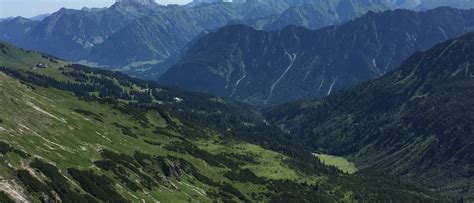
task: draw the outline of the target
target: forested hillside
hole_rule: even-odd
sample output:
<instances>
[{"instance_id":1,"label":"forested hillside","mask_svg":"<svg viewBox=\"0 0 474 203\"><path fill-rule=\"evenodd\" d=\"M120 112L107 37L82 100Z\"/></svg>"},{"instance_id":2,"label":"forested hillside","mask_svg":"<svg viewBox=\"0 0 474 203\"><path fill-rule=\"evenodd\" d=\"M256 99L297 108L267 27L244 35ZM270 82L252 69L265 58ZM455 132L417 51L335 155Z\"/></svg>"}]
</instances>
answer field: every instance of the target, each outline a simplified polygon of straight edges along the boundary
<instances>
[{"instance_id":1,"label":"forested hillside","mask_svg":"<svg viewBox=\"0 0 474 203\"><path fill-rule=\"evenodd\" d=\"M365 83L349 90L336 93L319 101L300 102L273 108L266 113L271 121L295 136L304 139L307 145L318 151L350 157L360 167L384 171L418 181L438 191L457 196L473 197L474 165L473 147L474 103L472 99L474 95L474 73L472 67L474 60L474 33L469 33L459 38L445 42L425 52L418 52L404 62L399 69L377 80Z\"/></svg>"}]
</instances>

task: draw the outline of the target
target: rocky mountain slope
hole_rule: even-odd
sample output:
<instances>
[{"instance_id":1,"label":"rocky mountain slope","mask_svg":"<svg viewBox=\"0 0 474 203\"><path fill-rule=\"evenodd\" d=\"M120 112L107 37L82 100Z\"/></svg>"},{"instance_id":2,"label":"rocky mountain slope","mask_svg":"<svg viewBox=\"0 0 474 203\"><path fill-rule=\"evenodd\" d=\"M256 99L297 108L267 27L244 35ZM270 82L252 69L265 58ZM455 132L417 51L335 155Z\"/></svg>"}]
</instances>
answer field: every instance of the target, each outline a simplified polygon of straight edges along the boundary
<instances>
[{"instance_id":1,"label":"rocky mountain slope","mask_svg":"<svg viewBox=\"0 0 474 203\"><path fill-rule=\"evenodd\" d=\"M382 0L372 1L313 1L303 0L293 1L281 0L249 1L243 4L231 3L204 3L192 6L160 6L153 1L144 1L125 0L117 2L109 8L85 8L81 10L64 9L47 16L34 26L30 26L26 29L0 31L0 35L9 35L0 39L25 48L41 51L74 61L105 67L110 66L118 67L122 70L138 69L136 75L145 68L154 68L158 63L156 72L160 72L160 63L171 55L175 55L189 42L201 32L208 29L215 29L234 21L243 22L261 29L271 29L282 28L287 25L301 25L313 28L345 22L370 10L375 11L385 10L392 7ZM0 22L0 27L23 27L23 23L15 21L9 23L18 22L14 25L7 25Z\"/></svg>"},{"instance_id":2,"label":"rocky mountain slope","mask_svg":"<svg viewBox=\"0 0 474 203\"><path fill-rule=\"evenodd\" d=\"M111 36L103 43L94 47L86 58L91 61L98 63L120 67L135 62L144 62L152 60L159 61L165 60L180 50L195 37L205 30L212 30L225 25L235 19L244 19L255 18L275 14L277 11L265 4L257 3L235 4L229 3L216 3L212 4L205 4L189 8L178 6L168 6L165 11L140 19L130 24Z\"/></svg>"},{"instance_id":3,"label":"rocky mountain slope","mask_svg":"<svg viewBox=\"0 0 474 203\"><path fill-rule=\"evenodd\" d=\"M159 79L160 83L177 86L190 90L210 93L229 97L255 105L272 105L302 99L321 98L338 90L353 86L358 83L379 77L399 66L402 61L417 51L424 50L440 42L463 34L474 29L474 10L461 10L444 7L424 12L417 12L406 10L398 10L379 13L370 12L362 17L340 26L334 26L312 31L302 27L288 27L280 31L267 32L240 25L228 26L201 38L191 46L183 57Z\"/></svg>"},{"instance_id":4,"label":"rocky mountain slope","mask_svg":"<svg viewBox=\"0 0 474 203\"><path fill-rule=\"evenodd\" d=\"M431 0L426 0L415 9L424 10L430 9L442 6L449 6L454 8L467 9L473 9L474 7L474 2L471 0L462 0L446 1L448 0L442 1Z\"/></svg>"},{"instance_id":5,"label":"rocky mountain slope","mask_svg":"<svg viewBox=\"0 0 474 203\"><path fill-rule=\"evenodd\" d=\"M248 25L260 30L278 30L290 25L303 26L310 29L318 29L327 26L341 24L365 14L369 11L378 12L387 10L396 7L386 2L378 0L374 1L366 1L326 0L320 1L309 1L302 4L293 6L284 11L282 14L267 16L262 18L249 20L241 23Z\"/></svg>"},{"instance_id":6,"label":"rocky mountain slope","mask_svg":"<svg viewBox=\"0 0 474 203\"><path fill-rule=\"evenodd\" d=\"M47 17L31 30L22 35L22 43L15 43L16 45L27 48L41 51L74 61L79 60L86 56L89 50L93 47L103 42L111 35L137 19L155 13L160 12L163 8L155 3L150 2L145 4L133 1L123 1L114 4L110 8L102 9L89 9L75 10L63 8Z\"/></svg>"},{"instance_id":7,"label":"rocky mountain slope","mask_svg":"<svg viewBox=\"0 0 474 203\"><path fill-rule=\"evenodd\" d=\"M24 43L21 41L25 39L24 38L23 36L34 28L39 24L39 21L36 21L21 17L15 17L17 18L6 19L2 21L0 21L0 40L4 41L8 41L14 44L19 44Z\"/></svg>"},{"instance_id":8,"label":"rocky mountain slope","mask_svg":"<svg viewBox=\"0 0 474 203\"><path fill-rule=\"evenodd\" d=\"M192 7L178 6L161 6L152 1L123 0L117 2L108 8L98 8L77 10L67 9L62 9L44 18L41 22L27 30L23 29L18 32L11 33L15 30L0 31L1 35L15 36L18 40L7 38L0 38L21 47L49 53L73 61L85 60L84 62L93 63L99 65L121 67L132 63L156 63L172 54L181 48L194 37L206 29L214 29L224 25L235 19L259 18L264 16L276 14L284 9L284 5L273 3L254 3L238 4L224 3L204 4ZM1 22L0 27L9 26ZM23 23L16 23L17 28ZM12 23L17 21L8 20Z\"/></svg>"},{"instance_id":9,"label":"rocky mountain slope","mask_svg":"<svg viewBox=\"0 0 474 203\"><path fill-rule=\"evenodd\" d=\"M416 180L439 191L458 196L473 198L474 170L473 142L474 110L474 72L472 68L474 61L474 33L469 33L459 38L445 42L425 52L418 52L402 63L399 69L377 80L365 83L349 90L336 93L319 101L303 102L277 107L269 111L267 115L273 123L277 124L295 136L305 139L308 146L323 152L351 157L359 167L366 167L384 171Z\"/></svg>"}]
</instances>

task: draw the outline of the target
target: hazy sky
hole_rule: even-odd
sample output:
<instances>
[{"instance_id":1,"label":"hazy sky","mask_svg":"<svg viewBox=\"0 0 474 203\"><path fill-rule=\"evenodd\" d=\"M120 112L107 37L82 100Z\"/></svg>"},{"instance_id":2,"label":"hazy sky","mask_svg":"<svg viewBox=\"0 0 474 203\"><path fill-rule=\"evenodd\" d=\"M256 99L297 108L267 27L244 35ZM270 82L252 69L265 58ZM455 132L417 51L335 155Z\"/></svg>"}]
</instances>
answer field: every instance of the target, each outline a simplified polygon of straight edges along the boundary
<instances>
[{"instance_id":1,"label":"hazy sky","mask_svg":"<svg viewBox=\"0 0 474 203\"><path fill-rule=\"evenodd\" d=\"M0 0L0 18L14 16L19 16L30 17L41 14L47 13L51 13L56 11L63 7L79 9L83 7L105 7L109 6L115 2L115 0ZM163 4L168 4L172 3L177 4L184 4L189 2L192 0L157 0L158 3Z\"/></svg>"}]
</instances>

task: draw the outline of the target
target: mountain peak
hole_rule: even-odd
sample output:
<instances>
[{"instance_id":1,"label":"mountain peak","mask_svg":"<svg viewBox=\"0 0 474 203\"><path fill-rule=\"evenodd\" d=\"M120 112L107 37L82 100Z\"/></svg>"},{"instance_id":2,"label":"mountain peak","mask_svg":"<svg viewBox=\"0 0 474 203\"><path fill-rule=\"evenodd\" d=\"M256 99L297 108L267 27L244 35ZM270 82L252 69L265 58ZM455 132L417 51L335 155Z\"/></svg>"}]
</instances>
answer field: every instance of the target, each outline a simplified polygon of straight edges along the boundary
<instances>
[{"instance_id":1,"label":"mountain peak","mask_svg":"<svg viewBox=\"0 0 474 203\"><path fill-rule=\"evenodd\" d=\"M148 5L153 4L156 2L153 0L116 0L116 3L128 5L137 5L135 4Z\"/></svg>"},{"instance_id":2,"label":"mountain peak","mask_svg":"<svg viewBox=\"0 0 474 203\"><path fill-rule=\"evenodd\" d=\"M32 20L19 16L17 17L16 17L12 19L11 20L11 21L21 24L27 23L32 21Z\"/></svg>"}]
</instances>

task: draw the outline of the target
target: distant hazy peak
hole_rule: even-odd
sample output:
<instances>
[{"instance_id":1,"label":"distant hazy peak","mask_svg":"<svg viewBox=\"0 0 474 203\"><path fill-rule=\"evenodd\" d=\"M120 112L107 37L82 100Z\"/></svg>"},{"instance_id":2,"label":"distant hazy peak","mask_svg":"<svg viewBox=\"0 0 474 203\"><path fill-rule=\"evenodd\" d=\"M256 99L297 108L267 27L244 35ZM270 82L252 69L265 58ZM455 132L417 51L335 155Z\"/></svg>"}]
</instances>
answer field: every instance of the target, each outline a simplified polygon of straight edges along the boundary
<instances>
[{"instance_id":1,"label":"distant hazy peak","mask_svg":"<svg viewBox=\"0 0 474 203\"><path fill-rule=\"evenodd\" d=\"M414 8L422 4L423 3L422 0L391 0L390 3L398 8Z\"/></svg>"},{"instance_id":2,"label":"distant hazy peak","mask_svg":"<svg viewBox=\"0 0 474 203\"><path fill-rule=\"evenodd\" d=\"M144 5L153 4L156 2L153 0L116 0L116 3L127 4L140 4Z\"/></svg>"},{"instance_id":3,"label":"distant hazy peak","mask_svg":"<svg viewBox=\"0 0 474 203\"><path fill-rule=\"evenodd\" d=\"M16 17L12 19L9 20L13 20L11 21L21 24L27 23L32 21L32 20L19 16L17 17Z\"/></svg>"}]
</instances>

